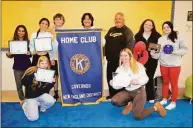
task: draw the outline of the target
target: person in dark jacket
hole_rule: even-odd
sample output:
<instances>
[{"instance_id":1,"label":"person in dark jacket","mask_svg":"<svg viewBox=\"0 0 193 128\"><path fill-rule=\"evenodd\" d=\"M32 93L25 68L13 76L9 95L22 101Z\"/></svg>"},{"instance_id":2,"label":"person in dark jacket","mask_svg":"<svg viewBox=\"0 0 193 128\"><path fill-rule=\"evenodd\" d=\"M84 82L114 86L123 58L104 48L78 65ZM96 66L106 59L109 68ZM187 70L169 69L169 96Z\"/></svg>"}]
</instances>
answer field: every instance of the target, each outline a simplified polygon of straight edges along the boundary
<instances>
[{"instance_id":1,"label":"person in dark jacket","mask_svg":"<svg viewBox=\"0 0 193 128\"><path fill-rule=\"evenodd\" d=\"M27 54L12 54L11 52L7 52L6 55L9 58L14 58L14 63L12 68L14 73L15 80L17 88L18 95L20 100L20 104L22 104L25 98L23 90L22 91L21 79L26 69L28 69L31 65L31 61L30 59L32 56L29 50L29 48L28 46L28 50ZM18 25L15 30L14 34L13 41L27 41L28 45L29 46L28 32L27 31L26 27L23 25Z\"/></svg>"},{"instance_id":2,"label":"person in dark jacket","mask_svg":"<svg viewBox=\"0 0 193 128\"><path fill-rule=\"evenodd\" d=\"M38 62L37 66L33 66L27 69L22 78L22 85L26 86L25 87L25 101L22 106L24 113L28 119L28 120L33 121L37 120L39 117L39 113L38 106L40 106L40 111L43 112L44 112L49 108L54 105L54 104L56 100L48 93L52 87L53 87L55 82L55 78L53 78L52 83L49 83L36 81L36 75L37 68L48 69L50 69L50 65L49 60L46 56L41 56L38 61Z\"/></svg>"},{"instance_id":3,"label":"person in dark jacket","mask_svg":"<svg viewBox=\"0 0 193 128\"><path fill-rule=\"evenodd\" d=\"M142 22L144 23L142 23L138 33L135 36L135 40L136 42L140 41L145 42L146 46L147 51L150 43L154 43L156 44L158 43L158 39L161 37L160 33L157 32L156 29L154 21L150 19L147 19ZM152 58L150 54L150 51L148 51L148 54L149 58L147 62L144 66L145 66L147 75L148 75L149 79L148 83L146 85L147 100L151 102L152 103L154 103L155 96L153 80L154 74L156 70L157 66L157 60Z\"/></svg>"},{"instance_id":4,"label":"person in dark jacket","mask_svg":"<svg viewBox=\"0 0 193 128\"><path fill-rule=\"evenodd\" d=\"M119 59L120 51L125 48L128 48L132 50L134 43L133 37L133 33L130 28L129 28L125 25L124 14L120 12L119 12L115 14L115 20L114 18L115 26L113 27L111 27L105 37L106 42L105 45L105 55L108 63L107 64L107 81L109 89L109 93L110 95L106 98L108 99L110 99L118 92L122 90L116 90L111 87L109 82L112 78L112 73L116 71L116 70L119 65Z\"/></svg>"}]
</instances>

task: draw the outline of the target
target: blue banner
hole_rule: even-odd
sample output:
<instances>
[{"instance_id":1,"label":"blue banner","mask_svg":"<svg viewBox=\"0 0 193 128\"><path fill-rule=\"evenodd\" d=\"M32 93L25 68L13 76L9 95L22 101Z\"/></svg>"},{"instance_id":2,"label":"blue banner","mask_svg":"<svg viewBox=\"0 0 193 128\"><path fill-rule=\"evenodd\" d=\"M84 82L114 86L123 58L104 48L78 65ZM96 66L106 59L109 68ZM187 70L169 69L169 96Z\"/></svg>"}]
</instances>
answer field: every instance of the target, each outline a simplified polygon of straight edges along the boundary
<instances>
[{"instance_id":1,"label":"blue banner","mask_svg":"<svg viewBox=\"0 0 193 128\"><path fill-rule=\"evenodd\" d=\"M96 29L96 30L92 29L94 30L64 30L57 33L57 40L59 45L58 48L58 55L59 67L61 87L61 91L62 93L61 98L62 102L62 106L75 106L82 103L85 104L89 104L98 103L103 100L103 82L102 77L103 79L102 68L102 62L101 35L101 31Z\"/></svg>"}]
</instances>

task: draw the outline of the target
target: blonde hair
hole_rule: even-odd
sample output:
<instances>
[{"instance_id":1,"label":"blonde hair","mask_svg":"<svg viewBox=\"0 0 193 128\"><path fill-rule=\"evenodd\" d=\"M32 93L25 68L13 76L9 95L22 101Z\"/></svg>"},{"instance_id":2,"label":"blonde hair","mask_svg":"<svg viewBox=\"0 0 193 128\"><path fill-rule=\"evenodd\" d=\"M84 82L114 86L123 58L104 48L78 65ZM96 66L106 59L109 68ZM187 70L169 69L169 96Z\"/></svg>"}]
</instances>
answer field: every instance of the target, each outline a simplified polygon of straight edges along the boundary
<instances>
[{"instance_id":1,"label":"blonde hair","mask_svg":"<svg viewBox=\"0 0 193 128\"><path fill-rule=\"evenodd\" d=\"M22 77L22 80L26 75L30 75L37 71L37 68L40 67L40 63L43 61L46 61L48 64L48 68L46 69L50 69L50 64L48 58L45 56L41 56L38 60L37 66L33 66L27 69ZM34 80L33 81L32 88L35 90L38 84L38 82Z\"/></svg>"},{"instance_id":2,"label":"blonde hair","mask_svg":"<svg viewBox=\"0 0 193 128\"><path fill-rule=\"evenodd\" d=\"M37 67L40 67L40 63L44 61L46 61L48 65L47 69L50 69L50 63L47 57L45 56L41 56L38 60Z\"/></svg>"},{"instance_id":3,"label":"blonde hair","mask_svg":"<svg viewBox=\"0 0 193 128\"><path fill-rule=\"evenodd\" d=\"M126 48L125 48L119 53L121 54L123 52L129 53L128 54L130 58L129 63L131 69L134 74L138 72L139 70L138 62L137 62L133 56L132 51L130 49ZM119 66L121 66L121 62L120 61Z\"/></svg>"}]
</instances>

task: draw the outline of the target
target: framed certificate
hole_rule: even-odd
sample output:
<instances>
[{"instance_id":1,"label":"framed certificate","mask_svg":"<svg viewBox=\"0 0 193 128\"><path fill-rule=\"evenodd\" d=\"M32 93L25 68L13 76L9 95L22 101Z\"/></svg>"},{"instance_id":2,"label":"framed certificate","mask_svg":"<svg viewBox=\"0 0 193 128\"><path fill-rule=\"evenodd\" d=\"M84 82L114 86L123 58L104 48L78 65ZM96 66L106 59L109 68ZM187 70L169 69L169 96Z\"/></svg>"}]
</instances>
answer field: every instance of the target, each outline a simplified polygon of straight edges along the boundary
<instances>
[{"instance_id":1,"label":"framed certificate","mask_svg":"<svg viewBox=\"0 0 193 128\"><path fill-rule=\"evenodd\" d=\"M9 41L9 49L12 54L27 54L28 48L28 47L27 43L28 45L27 41Z\"/></svg>"},{"instance_id":2,"label":"framed certificate","mask_svg":"<svg viewBox=\"0 0 193 128\"><path fill-rule=\"evenodd\" d=\"M149 43L148 51L153 50L155 50L156 53L159 53L161 48L161 44L159 44Z\"/></svg>"},{"instance_id":3,"label":"framed certificate","mask_svg":"<svg viewBox=\"0 0 193 128\"><path fill-rule=\"evenodd\" d=\"M52 83L53 77L54 79L55 71L53 70L51 70L38 68L37 70L37 74L35 80L36 78L36 82L37 81L43 82Z\"/></svg>"},{"instance_id":4,"label":"framed certificate","mask_svg":"<svg viewBox=\"0 0 193 128\"><path fill-rule=\"evenodd\" d=\"M50 37L47 37L43 38L35 38L34 40L35 50L38 51L51 51L53 49L52 44L52 38Z\"/></svg>"}]
</instances>

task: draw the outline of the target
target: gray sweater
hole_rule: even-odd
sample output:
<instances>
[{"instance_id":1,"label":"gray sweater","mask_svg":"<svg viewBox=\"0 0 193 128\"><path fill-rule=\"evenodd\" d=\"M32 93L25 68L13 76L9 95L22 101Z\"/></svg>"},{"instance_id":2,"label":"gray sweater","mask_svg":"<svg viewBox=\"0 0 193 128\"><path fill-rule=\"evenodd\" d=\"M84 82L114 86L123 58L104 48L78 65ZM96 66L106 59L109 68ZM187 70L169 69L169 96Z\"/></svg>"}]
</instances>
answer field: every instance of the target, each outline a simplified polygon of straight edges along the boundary
<instances>
[{"instance_id":1,"label":"gray sweater","mask_svg":"<svg viewBox=\"0 0 193 128\"><path fill-rule=\"evenodd\" d=\"M179 38L175 40L175 43L173 43L169 38L168 40L168 35L164 35L158 39L158 44L161 44L161 48L159 53L151 53L152 58L156 59L160 59L159 60L161 66L170 67L176 67L181 65L181 60L182 56L184 56L187 52L188 49L183 40L180 36L177 37ZM168 44L172 45L174 49L172 53L173 54L165 54L163 51L163 47Z\"/></svg>"}]
</instances>

